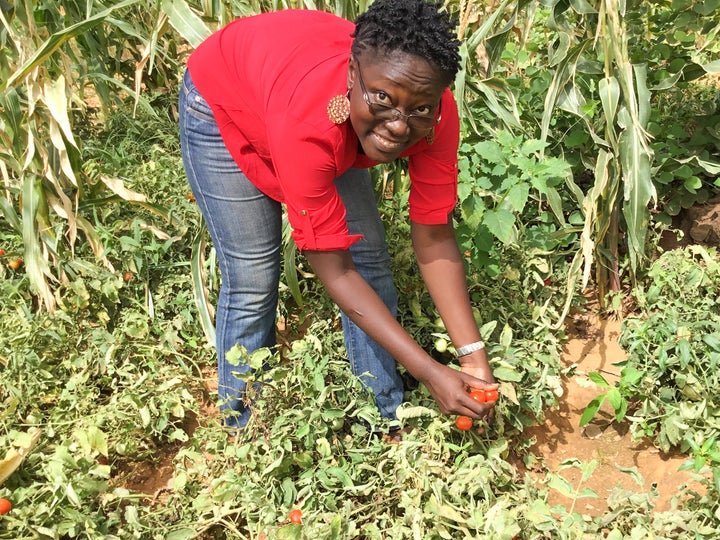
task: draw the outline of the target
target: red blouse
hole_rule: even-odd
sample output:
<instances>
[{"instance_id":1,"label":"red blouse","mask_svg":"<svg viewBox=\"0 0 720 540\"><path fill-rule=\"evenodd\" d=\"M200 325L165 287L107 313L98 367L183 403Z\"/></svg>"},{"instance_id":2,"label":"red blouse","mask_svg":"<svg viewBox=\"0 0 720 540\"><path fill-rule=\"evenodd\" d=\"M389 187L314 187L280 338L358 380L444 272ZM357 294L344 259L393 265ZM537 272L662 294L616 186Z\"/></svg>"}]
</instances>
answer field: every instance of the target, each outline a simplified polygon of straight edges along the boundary
<instances>
[{"instance_id":1,"label":"red blouse","mask_svg":"<svg viewBox=\"0 0 720 540\"><path fill-rule=\"evenodd\" d=\"M326 12L307 10L285 10L238 19L213 34L192 53L188 65L194 83L213 111L224 141L235 161L251 182L271 198L286 204L294 239L299 249L324 250L346 249L362 236L348 234L344 206L334 186L334 180L350 168L366 168L377 164L358 152L358 140L349 121L337 126L327 117L327 104L333 96L347 93L347 71L354 24ZM457 198L457 153L459 141L459 122L457 108L451 91L447 88L442 99L442 120L435 130L435 140L430 146L423 139L402 153L408 159L411 188L409 197L410 219L421 224L445 224Z\"/></svg>"}]
</instances>

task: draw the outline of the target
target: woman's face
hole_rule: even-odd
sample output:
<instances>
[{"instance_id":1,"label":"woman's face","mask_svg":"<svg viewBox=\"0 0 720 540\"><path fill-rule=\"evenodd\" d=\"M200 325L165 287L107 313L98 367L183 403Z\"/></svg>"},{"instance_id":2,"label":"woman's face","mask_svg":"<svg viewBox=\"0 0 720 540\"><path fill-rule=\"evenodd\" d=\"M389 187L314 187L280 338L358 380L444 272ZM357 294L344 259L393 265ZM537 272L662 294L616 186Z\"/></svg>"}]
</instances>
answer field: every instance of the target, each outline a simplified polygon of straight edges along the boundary
<instances>
[{"instance_id":1,"label":"woman's face","mask_svg":"<svg viewBox=\"0 0 720 540\"><path fill-rule=\"evenodd\" d=\"M351 59L348 75L348 86L350 90L350 120L365 154L371 160L382 163L390 162L398 158L402 151L411 146L427 135L434 125L440 100L445 87L437 69L420 57L402 52L382 54L367 49L359 57ZM418 120L408 119L407 115L422 117Z\"/></svg>"}]
</instances>

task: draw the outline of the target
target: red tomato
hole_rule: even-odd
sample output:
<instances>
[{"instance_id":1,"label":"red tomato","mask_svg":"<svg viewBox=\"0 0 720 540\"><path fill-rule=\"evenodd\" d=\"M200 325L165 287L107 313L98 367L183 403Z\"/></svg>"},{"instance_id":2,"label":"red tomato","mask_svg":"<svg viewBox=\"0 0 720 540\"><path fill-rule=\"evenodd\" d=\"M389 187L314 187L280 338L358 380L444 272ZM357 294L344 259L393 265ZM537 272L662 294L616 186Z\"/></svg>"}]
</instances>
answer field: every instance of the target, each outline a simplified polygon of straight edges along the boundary
<instances>
[{"instance_id":1,"label":"red tomato","mask_svg":"<svg viewBox=\"0 0 720 540\"><path fill-rule=\"evenodd\" d=\"M291 523L298 524L302 524L302 511L299 509L294 509L290 511L289 516L288 516Z\"/></svg>"},{"instance_id":2,"label":"red tomato","mask_svg":"<svg viewBox=\"0 0 720 540\"><path fill-rule=\"evenodd\" d=\"M22 265L23 264L23 260L21 258L17 258L17 259L12 260L7 263L10 268L14 270L18 270Z\"/></svg>"},{"instance_id":3,"label":"red tomato","mask_svg":"<svg viewBox=\"0 0 720 540\"><path fill-rule=\"evenodd\" d=\"M0 249L0 256L4 256L5 254L5 250L1 248Z\"/></svg>"},{"instance_id":4,"label":"red tomato","mask_svg":"<svg viewBox=\"0 0 720 540\"><path fill-rule=\"evenodd\" d=\"M469 393L472 398L479 402L484 403L495 403L498 399L498 394L497 390L471 390Z\"/></svg>"},{"instance_id":5,"label":"red tomato","mask_svg":"<svg viewBox=\"0 0 720 540\"><path fill-rule=\"evenodd\" d=\"M12 505L10 501L9 500L4 498L0 498L0 514L6 514L12 509Z\"/></svg>"},{"instance_id":6,"label":"red tomato","mask_svg":"<svg viewBox=\"0 0 720 540\"><path fill-rule=\"evenodd\" d=\"M456 426L462 431L466 431L472 428L473 424L473 420L469 417L465 416L458 416L456 420Z\"/></svg>"}]
</instances>

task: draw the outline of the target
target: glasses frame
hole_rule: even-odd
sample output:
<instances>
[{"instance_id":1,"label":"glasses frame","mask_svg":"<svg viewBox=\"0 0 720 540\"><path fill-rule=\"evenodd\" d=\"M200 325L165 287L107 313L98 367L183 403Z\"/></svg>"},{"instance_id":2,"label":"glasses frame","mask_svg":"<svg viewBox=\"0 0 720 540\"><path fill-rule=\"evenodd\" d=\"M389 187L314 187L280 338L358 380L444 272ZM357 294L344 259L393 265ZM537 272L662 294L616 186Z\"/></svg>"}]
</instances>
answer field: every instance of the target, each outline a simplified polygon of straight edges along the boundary
<instances>
[{"instance_id":1,"label":"glasses frame","mask_svg":"<svg viewBox=\"0 0 720 540\"><path fill-rule=\"evenodd\" d=\"M433 117L413 113L405 114L397 108L393 107L371 100L363 79L359 62L357 58L352 57L357 67L358 78L364 99L370 112L375 116L386 121L396 121L401 118L410 128L420 130L430 130L439 124L441 120L442 98L440 101ZM416 120L424 123L427 119L432 122L427 125L415 125ZM387 118L383 117L388 114Z\"/></svg>"}]
</instances>

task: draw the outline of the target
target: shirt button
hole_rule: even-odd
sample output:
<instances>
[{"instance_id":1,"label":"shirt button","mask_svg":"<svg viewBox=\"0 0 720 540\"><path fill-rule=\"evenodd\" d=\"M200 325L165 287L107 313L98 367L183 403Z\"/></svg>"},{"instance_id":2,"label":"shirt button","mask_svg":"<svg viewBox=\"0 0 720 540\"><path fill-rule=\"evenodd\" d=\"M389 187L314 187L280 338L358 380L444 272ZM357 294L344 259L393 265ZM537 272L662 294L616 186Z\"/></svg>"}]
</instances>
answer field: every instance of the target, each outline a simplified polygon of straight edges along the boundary
<instances>
[{"instance_id":1,"label":"shirt button","mask_svg":"<svg viewBox=\"0 0 720 540\"><path fill-rule=\"evenodd\" d=\"M301 215L306 216L307 214L307 210L302 210L301 213Z\"/></svg>"}]
</instances>

